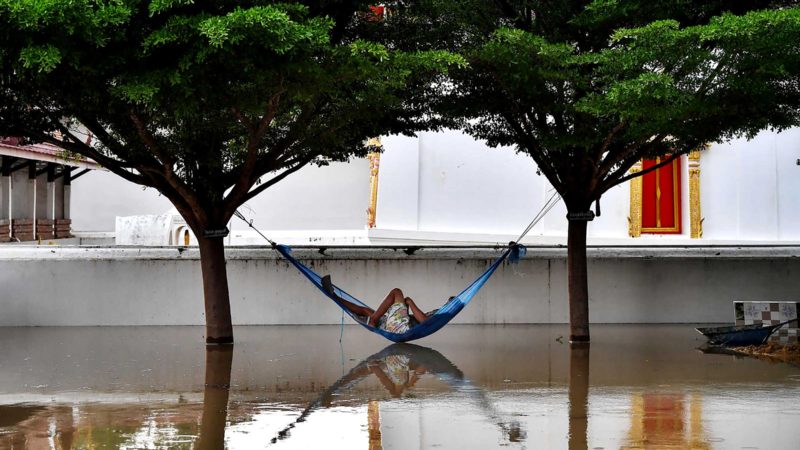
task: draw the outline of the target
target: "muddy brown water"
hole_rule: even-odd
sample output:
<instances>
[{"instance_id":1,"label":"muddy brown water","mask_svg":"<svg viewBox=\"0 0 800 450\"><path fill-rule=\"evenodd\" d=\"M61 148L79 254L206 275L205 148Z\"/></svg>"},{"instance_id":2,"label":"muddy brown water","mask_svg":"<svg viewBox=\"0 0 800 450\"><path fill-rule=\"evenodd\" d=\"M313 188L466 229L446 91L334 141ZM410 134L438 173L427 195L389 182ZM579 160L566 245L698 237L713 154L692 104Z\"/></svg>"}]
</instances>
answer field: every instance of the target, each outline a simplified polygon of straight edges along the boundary
<instances>
[{"instance_id":1,"label":"muddy brown water","mask_svg":"<svg viewBox=\"0 0 800 450\"><path fill-rule=\"evenodd\" d=\"M688 325L594 325L592 346L571 349L564 341L565 325L472 326L454 324L414 345L393 345L355 326L346 326L341 344L339 326L306 326L238 327L235 347L206 352L200 327L0 328L0 449L276 448L375 449L445 449L538 448L601 449L668 448L721 449L800 449L800 367L728 355L704 354L697 350L704 340Z\"/></svg>"}]
</instances>

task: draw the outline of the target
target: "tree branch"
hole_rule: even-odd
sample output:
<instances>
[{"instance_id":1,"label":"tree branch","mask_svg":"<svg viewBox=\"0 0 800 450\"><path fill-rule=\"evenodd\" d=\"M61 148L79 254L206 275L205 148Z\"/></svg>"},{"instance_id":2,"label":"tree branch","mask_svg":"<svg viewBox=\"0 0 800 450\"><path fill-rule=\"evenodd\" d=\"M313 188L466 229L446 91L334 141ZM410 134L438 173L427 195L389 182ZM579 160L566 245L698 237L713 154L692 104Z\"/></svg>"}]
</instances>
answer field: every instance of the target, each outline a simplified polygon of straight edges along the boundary
<instances>
[{"instance_id":1,"label":"tree branch","mask_svg":"<svg viewBox=\"0 0 800 450\"><path fill-rule=\"evenodd\" d=\"M73 142L58 139L46 133L38 135L40 140L90 158L110 171L129 181L146 186L151 186L147 179L140 174L135 174L127 170L126 165L99 152L73 134L71 130L60 122L62 121L49 117L53 124L61 131L62 135L67 137Z\"/></svg>"},{"instance_id":2,"label":"tree branch","mask_svg":"<svg viewBox=\"0 0 800 450\"><path fill-rule=\"evenodd\" d=\"M536 164L538 169L542 171L547 179L559 193L564 194L564 186L559 177L557 172L551 167L547 165L541 148L513 119L514 118L505 113L500 113L517 136L517 141L526 143L530 146L528 149L528 153Z\"/></svg>"},{"instance_id":3,"label":"tree branch","mask_svg":"<svg viewBox=\"0 0 800 450\"><path fill-rule=\"evenodd\" d=\"M256 129L249 127L250 131L248 139L246 160L238 172L238 178L228 196L232 202L241 204L248 191L259 177L255 172L258 161L258 151L262 140L277 113L281 96L284 91L283 89L271 96L267 103L266 109ZM243 120L247 119L242 116Z\"/></svg>"},{"instance_id":4,"label":"tree branch","mask_svg":"<svg viewBox=\"0 0 800 450\"><path fill-rule=\"evenodd\" d=\"M160 147L156 142L154 137L147 129L144 121L139 114L132 110L131 109L129 116L134 125L139 136L142 141L161 161L165 169L170 172L173 171L172 167L174 164L174 158L167 153L162 151Z\"/></svg>"},{"instance_id":5,"label":"tree branch","mask_svg":"<svg viewBox=\"0 0 800 450\"><path fill-rule=\"evenodd\" d=\"M266 109L264 114L259 122L258 128L255 130L258 140L262 139L272 121L273 121L277 113L281 96L287 91L281 88L278 92L271 96L267 103Z\"/></svg>"},{"instance_id":6,"label":"tree branch","mask_svg":"<svg viewBox=\"0 0 800 450\"><path fill-rule=\"evenodd\" d=\"M255 130L251 122L236 106L230 108L231 114L247 129L249 134L254 134Z\"/></svg>"},{"instance_id":7,"label":"tree branch","mask_svg":"<svg viewBox=\"0 0 800 450\"><path fill-rule=\"evenodd\" d=\"M610 152L599 167L598 174L599 178L613 179L618 177L629 169L634 163L640 159L642 146L653 146L661 144L665 138L667 134L658 134L649 142L638 142L631 145L616 153ZM619 169L609 176L608 175L616 165L620 165L623 169Z\"/></svg>"},{"instance_id":8,"label":"tree branch","mask_svg":"<svg viewBox=\"0 0 800 450\"><path fill-rule=\"evenodd\" d=\"M616 125L609 133L606 137L596 153L595 152L595 157L599 159L606 152L614 138L623 130L627 127L628 123L624 121Z\"/></svg>"}]
</instances>

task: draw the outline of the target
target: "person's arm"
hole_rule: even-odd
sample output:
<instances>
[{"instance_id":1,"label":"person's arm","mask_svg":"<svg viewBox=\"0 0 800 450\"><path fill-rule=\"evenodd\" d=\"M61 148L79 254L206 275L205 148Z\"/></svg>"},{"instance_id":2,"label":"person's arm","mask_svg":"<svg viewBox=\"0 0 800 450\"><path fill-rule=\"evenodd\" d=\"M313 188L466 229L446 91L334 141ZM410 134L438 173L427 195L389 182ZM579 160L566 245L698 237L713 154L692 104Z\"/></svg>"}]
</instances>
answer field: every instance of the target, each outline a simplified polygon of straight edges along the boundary
<instances>
[{"instance_id":1,"label":"person's arm","mask_svg":"<svg viewBox=\"0 0 800 450\"><path fill-rule=\"evenodd\" d=\"M415 303L411 298L407 298L406 301L409 309L415 320L419 323L421 323L428 319L428 317Z\"/></svg>"}]
</instances>

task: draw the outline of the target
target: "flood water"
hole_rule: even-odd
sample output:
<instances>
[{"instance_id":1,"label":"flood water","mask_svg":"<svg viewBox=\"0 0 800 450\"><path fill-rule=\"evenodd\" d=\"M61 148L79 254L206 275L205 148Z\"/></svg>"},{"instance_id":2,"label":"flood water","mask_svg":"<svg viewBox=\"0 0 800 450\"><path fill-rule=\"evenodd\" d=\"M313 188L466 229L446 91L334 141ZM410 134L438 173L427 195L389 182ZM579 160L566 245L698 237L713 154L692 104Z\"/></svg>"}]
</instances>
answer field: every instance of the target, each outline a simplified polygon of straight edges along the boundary
<instances>
[{"instance_id":1,"label":"flood water","mask_svg":"<svg viewBox=\"0 0 800 450\"><path fill-rule=\"evenodd\" d=\"M597 449L680 448L705 449L800 449L800 368L787 364L699 352L703 338L687 325L612 326L594 325L592 346L572 349L565 341L566 326L480 326L452 325L414 345L393 345L355 326L345 326L342 342L337 326L237 327L235 347L206 352L199 327L0 328L0 449L198 448L203 449L490 449L494 448Z\"/></svg>"}]
</instances>

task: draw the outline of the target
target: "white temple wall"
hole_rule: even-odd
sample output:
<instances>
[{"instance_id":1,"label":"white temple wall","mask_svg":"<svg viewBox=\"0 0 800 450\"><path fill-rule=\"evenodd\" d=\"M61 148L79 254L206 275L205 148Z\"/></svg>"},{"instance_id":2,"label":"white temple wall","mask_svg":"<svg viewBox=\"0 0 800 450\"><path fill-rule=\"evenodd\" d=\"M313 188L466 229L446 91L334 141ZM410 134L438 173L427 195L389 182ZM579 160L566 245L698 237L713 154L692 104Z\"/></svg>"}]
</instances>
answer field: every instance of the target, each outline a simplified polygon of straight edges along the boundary
<instances>
[{"instance_id":1,"label":"white temple wall","mask_svg":"<svg viewBox=\"0 0 800 450\"><path fill-rule=\"evenodd\" d=\"M110 172L100 171L91 171L72 182L70 209L73 230L80 231L114 231L116 216L161 214L168 210L172 207L171 203L154 189L146 188L128 181Z\"/></svg>"},{"instance_id":2,"label":"white temple wall","mask_svg":"<svg viewBox=\"0 0 800 450\"><path fill-rule=\"evenodd\" d=\"M713 145L701 155L701 194L704 222L704 239L777 241L782 240L800 240L800 167L796 164L800 155L800 129L793 129L782 133L762 132L754 140L738 139L725 143Z\"/></svg>"},{"instance_id":3,"label":"white temple wall","mask_svg":"<svg viewBox=\"0 0 800 450\"><path fill-rule=\"evenodd\" d=\"M419 228L420 167L421 161L419 137L391 136L383 139L385 151L381 156L378 191L376 223L378 227L400 230L415 230Z\"/></svg>"},{"instance_id":4,"label":"white temple wall","mask_svg":"<svg viewBox=\"0 0 800 450\"><path fill-rule=\"evenodd\" d=\"M251 209L244 208L261 229L363 229L365 225L369 191L369 179L368 160L356 159L349 163L333 163L327 167L306 167L261 194L247 204ZM73 229L80 231L114 231L116 216L160 215L173 208L170 201L151 188L147 188L131 183L109 172L93 171L72 182L72 211ZM231 229L240 229L246 227L241 221L232 221Z\"/></svg>"},{"instance_id":5,"label":"white temple wall","mask_svg":"<svg viewBox=\"0 0 800 450\"><path fill-rule=\"evenodd\" d=\"M263 192L245 205L244 209L260 228L290 230L364 229L367 215L366 211L369 201L369 161L363 158L357 158L348 163L332 163L328 166L322 167L311 166L304 168ZM231 222L231 229L243 229L247 226L239 220L235 220Z\"/></svg>"},{"instance_id":6,"label":"white temple wall","mask_svg":"<svg viewBox=\"0 0 800 450\"><path fill-rule=\"evenodd\" d=\"M546 201L550 187L544 176L537 175L532 159L509 148L494 149L459 132L449 131L438 133L420 133L418 137L391 136L383 139L385 151L381 156L377 205L377 232L398 231L401 238L410 239L424 233L433 240L472 234L478 242L515 238ZM715 144L702 153L700 189L704 239L693 239L692 243L757 240L767 242L800 240L800 168L796 162L800 155L800 129L793 129L782 133L762 132L754 140L737 139L727 143ZM363 233L366 225L366 210L369 205L369 162L365 159L356 159L348 163L334 163L327 167L307 167L249 201L247 212L262 230L290 230L297 235L324 236L326 231ZM170 203L152 189L143 189L106 172L91 172L73 183L72 209L73 229L80 231L109 231L114 229L115 217L163 213L171 208ZM629 183L614 187L601 200L602 215L589 224L589 239L620 240L633 244L645 241L665 243L689 241L688 163L684 160L682 166L682 233L678 235L645 235L636 239L628 239ZM561 242L566 236L565 207L560 203L529 235L534 242L539 235L547 242ZM245 225L233 220L232 230L243 230Z\"/></svg>"},{"instance_id":7,"label":"white temple wall","mask_svg":"<svg viewBox=\"0 0 800 450\"><path fill-rule=\"evenodd\" d=\"M487 149L484 144L460 133L423 133L420 138L419 230L448 232L514 234L526 226L534 213L544 204L544 189L547 183L544 177L535 176L535 166L530 158L516 154L511 148Z\"/></svg>"},{"instance_id":8,"label":"white temple wall","mask_svg":"<svg viewBox=\"0 0 800 450\"><path fill-rule=\"evenodd\" d=\"M493 149L458 132L421 133L419 139L403 138L386 141L382 159L378 201L378 229L409 230L408 224L396 225L398 199L412 186L399 184L387 174L396 171L395 165L409 162L393 155L417 151L419 155L419 184L417 188L418 231L507 235L514 235L524 228L545 201L550 185L543 176L537 176L535 166L529 157L515 153L511 148ZM704 234L696 243L712 241L800 241L800 168L797 163L800 153L800 129L793 129L782 133L762 132L753 140L737 139L727 143L715 144L702 153L700 162L701 174L700 192ZM628 220L630 204L630 188L628 183L612 188L601 199L601 215L589 224L589 238L627 239L632 244L646 240L663 242L688 240L690 227L688 162L684 156L681 181L682 233L675 235L644 235L636 239L628 239ZM560 203L529 235L566 237L565 207ZM414 198L405 198L402 209L411 211Z\"/></svg>"}]
</instances>

